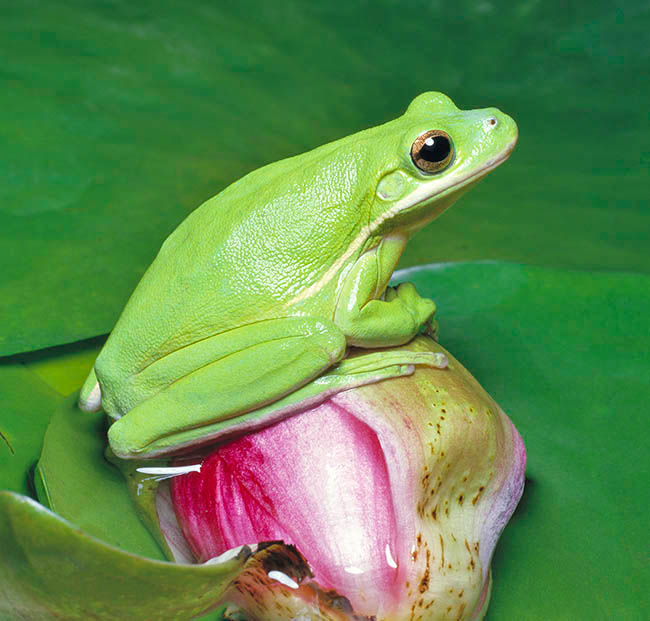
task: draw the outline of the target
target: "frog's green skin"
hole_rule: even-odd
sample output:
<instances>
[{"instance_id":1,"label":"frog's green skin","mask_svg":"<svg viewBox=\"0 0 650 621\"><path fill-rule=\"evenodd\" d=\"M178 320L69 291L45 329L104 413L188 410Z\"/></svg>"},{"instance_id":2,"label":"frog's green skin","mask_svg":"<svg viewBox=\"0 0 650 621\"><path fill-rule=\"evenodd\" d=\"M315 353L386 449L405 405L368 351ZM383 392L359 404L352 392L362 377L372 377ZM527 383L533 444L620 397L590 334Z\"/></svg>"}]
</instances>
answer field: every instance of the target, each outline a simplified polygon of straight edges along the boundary
<instances>
[{"instance_id":1,"label":"frog's green skin","mask_svg":"<svg viewBox=\"0 0 650 621\"><path fill-rule=\"evenodd\" d=\"M436 307L431 300L420 298L410 283L386 290L390 277L410 236L444 211L476 181L508 157L517 139L515 121L496 109L460 111L446 95L431 92L418 96L400 118L251 172L199 207L170 235L130 299L82 390L81 407L92 412L101 408L116 421L109 430L110 445L117 456L139 458L169 453L210 437L247 427L247 421L266 421L339 389L413 370L413 363L444 367L444 360L402 357L397 361L379 355L374 368L355 369L352 361L343 361L347 345L370 348L404 344L432 319ZM431 175L418 169L410 157L411 144L427 130L443 130L452 138L454 158L445 169Z\"/></svg>"}]
</instances>

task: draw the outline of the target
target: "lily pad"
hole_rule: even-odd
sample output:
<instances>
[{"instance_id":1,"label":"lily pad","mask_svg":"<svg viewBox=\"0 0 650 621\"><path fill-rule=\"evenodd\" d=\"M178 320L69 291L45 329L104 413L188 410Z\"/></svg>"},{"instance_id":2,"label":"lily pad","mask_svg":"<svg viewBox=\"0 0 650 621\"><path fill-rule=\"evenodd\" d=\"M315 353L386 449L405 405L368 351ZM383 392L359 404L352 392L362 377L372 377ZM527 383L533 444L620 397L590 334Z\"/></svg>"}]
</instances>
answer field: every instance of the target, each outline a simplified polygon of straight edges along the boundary
<instances>
[{"instance_id":1,"label":"lily pad","mask_svg":"<svg viewBox=\"0 0 650 621\"><path fill-rule=\"evenodd\" d=\"M650 224L643 150L650 140L646 114L650 83L645 78L650 17L645 1L581 0L564 9L555 3L459 0L455 3L378 0L370 4L360 0L309 3L301 0L229 2L81 2L4 3L0 28L2 139L4 156L0 161L0 356L52 346L109 332L129 295L165 237L195 207L249 170L398 116L417 93L434 89L446 92L463 108L497 105L519 122L521 142L512 160L408 245L403 264L489 258L567 266L650 271L648 252Z\"/></svg>"},{"instance_id":2,"label":"lily pad","mask_svg":"<svg viewBox=\"0 0 650 621\"><path fill-rule=\"evenodd\" d=\"M85 380L105 340L104 335L96 338L42 350L35 351L13 356L12 359L21 363L62 396L65 397L78 390Z\"/></svg>"}]
</instances>

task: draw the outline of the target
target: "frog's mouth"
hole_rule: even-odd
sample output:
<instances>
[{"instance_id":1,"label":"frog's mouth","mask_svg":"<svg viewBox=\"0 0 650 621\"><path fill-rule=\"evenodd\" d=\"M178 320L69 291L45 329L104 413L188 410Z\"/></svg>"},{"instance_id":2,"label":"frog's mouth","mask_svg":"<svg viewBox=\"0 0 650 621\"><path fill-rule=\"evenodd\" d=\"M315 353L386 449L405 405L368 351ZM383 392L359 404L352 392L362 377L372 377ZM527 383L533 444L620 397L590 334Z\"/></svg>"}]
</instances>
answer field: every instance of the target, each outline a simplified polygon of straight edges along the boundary
<instances>
[{"instance_id":1,"label":"frog's mouth","mask_svg":"<svg viewBox=\"0 0 650 621\"><path fill-rule=\"evenodd\" d=\"M200 472L193 472L171 479L171 497L179 524L196 562L205 562L241 545L276 540L295 545L309 562L316 582L325 589L331 589L350 600L355 613L390 618L407 582L415 583L413 563L408 560L414 535L412 482L415 478L404 441L387 423L374 421L372 426L332 399L322 405L220 445L202 462Z\"/></svg>"}]
</instances>

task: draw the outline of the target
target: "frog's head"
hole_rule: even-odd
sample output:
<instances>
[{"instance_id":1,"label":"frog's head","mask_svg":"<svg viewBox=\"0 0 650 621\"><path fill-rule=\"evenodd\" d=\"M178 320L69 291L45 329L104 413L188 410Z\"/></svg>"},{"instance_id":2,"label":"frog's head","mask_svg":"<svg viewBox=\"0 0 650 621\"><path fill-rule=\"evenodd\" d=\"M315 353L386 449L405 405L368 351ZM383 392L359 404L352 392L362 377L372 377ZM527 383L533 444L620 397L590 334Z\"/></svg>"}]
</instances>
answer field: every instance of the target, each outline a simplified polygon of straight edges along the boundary
<instances>
[{"instance_id":1,"label":"frog's head","mask_svg":"<svg viewBox=\"0 0 650 621\"><path fill-rule=\"evenodd\" d=\"M517 127L512 118L494 108L466 111L458 109L452 101L442 93L428 92L419 96L412 102L403 116L382 126L381 151L383 161L379 167L370 221L371 233L381 233L396 229L411 231L419 229L446 210L458 197L489 172L508 158L517 141Z\"/></svg>"}]
</instances>

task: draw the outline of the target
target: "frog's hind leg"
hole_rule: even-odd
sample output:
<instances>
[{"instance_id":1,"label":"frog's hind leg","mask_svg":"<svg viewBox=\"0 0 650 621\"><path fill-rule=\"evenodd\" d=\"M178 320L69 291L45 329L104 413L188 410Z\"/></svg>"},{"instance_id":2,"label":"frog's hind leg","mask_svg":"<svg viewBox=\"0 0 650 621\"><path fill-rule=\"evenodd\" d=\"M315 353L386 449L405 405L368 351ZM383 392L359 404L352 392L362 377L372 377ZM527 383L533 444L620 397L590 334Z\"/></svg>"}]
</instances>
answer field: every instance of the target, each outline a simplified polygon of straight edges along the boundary
<instances>
[{"instance_id":1,"label":"frog's hind leg","mask_svg":"<svg viewBox=\"0 0 650 621\"><path fill-rule=\"evenodd\" d=\"M417 365L443 369L448 365L447 357L441 353L408 351L402 350L385 350L364 354L346 359L302 386L275 401L247 413L246 417L206 421L202 427L181 429L168 436L155 439L145 448L147 457L167 453L189 445L196 444L198 438L202 442L212 441L227 434L246 432L280 419L309 407L314 407L330 396L345 390L395 377L410 375ZM115 428L125 419L121 419L111 430ZM252 390L256 390L260 385L254 384ZM269 368L269 373L275 372Z\"/></svg>"},{"instance_id":2,"label":"frog's hind leg","mask_svg":"<svg viewBox=\"0 0 650 621\"><path fill-rule=\"evenodd\" d=\"M137 375L135 381L158 386L146 399L137 404L111 426L109 436L111 447L118 456L127 458L146 457L175 451L181 445L192 444L203 438L205 426L219 424L225 431L233 426L233 419L274 402L304 385L344 358L346 345L345 336L333 323L304 317L288 317L263 321L234 329L192 345L157 361Z\"/></svg>"}]
</instances>

